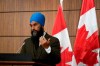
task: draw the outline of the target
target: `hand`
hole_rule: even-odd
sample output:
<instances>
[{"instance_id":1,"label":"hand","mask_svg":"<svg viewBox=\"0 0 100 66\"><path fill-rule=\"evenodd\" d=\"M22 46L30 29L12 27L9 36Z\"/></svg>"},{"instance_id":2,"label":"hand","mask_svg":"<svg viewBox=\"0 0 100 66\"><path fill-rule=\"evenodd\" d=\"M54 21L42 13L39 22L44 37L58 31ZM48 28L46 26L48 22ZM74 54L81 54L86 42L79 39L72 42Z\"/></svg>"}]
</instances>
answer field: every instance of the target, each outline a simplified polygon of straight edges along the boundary
<instances>
[{"instance_id":1,"label":"hand","mask_svg":"<svg viewBox=\"0 0 100 66\"><path fill-rule=\"evenodd\" d=\"M50 37L47 41L46 38L43 36L42 35L39 39L39 43L42 47L47 48L51 45L49 45L50 41Z\"/></svg>"}]
</instances>

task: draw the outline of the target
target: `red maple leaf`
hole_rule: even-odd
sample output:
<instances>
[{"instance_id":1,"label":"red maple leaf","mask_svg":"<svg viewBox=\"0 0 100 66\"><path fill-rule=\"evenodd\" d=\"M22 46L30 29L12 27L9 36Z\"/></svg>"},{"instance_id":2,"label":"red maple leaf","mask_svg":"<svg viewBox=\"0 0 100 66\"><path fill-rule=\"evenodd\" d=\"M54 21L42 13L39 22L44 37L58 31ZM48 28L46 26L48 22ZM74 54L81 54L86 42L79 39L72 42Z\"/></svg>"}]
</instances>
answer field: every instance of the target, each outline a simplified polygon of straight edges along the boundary
<instances>
[{"instance_id":1,"label":"red maple leaf","mask_svg":"<svg viewBox=\"0 0 100 66\"><path fill-rule=\"evenodd\" d=\"M86 31L85 25L81 27L78 31L76 39L74 48L74 52L77 63L82 62L85 64L89 65L87 66L92 66L97 63L97 53L92 52L92 50L93 50L99 47L98 45L99 45L97 34L97 32L94 32L87 40L88 31Z\"/></svg>"}]
</instances>

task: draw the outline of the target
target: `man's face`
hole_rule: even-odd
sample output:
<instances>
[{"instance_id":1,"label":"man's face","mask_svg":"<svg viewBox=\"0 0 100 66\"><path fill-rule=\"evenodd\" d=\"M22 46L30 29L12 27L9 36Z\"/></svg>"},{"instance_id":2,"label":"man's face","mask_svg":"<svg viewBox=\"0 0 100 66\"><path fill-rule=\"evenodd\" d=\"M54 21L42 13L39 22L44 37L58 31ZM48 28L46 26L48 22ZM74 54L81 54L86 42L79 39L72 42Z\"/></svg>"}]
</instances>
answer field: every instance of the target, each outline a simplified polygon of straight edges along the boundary
<instances>
[{"instance_id":1,"label":"man's face","mask_svg":"<svg viewBox=\"0 0 100 66\"><path fill-rule=\"evenodd\" d=\"M31 27L31 33L33 37L37 37L35 36L41 37L39 36L43 35L43 30L42 26L38 23L33 21L30 25Z\"/></svg>"},{"instance_id":2,"label":"man's face","mask_svg":"<svg viewBox=\"0 0 100 66\"><path fill-rule=\"evenodd\" d=\"M39 31L40 31L41 25L38 23L33 21L30 25L32 30Z\"/></svg>"}]
</instances>

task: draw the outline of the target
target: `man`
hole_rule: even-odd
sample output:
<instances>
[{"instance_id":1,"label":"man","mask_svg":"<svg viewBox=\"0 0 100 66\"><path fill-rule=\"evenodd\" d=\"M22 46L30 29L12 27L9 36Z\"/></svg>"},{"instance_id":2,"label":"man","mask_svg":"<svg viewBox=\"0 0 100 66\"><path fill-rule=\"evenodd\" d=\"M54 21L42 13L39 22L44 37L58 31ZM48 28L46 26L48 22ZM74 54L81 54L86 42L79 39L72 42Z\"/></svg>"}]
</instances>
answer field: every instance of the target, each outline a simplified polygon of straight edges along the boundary
<instances>
[{"instance_id":1,"label":"man","mask_svg":"<svg viewBox=\"0 0 100 66\"><path fill-rule=\"evenodd\" d=\"M60 44L58 39L47 34L44 30L45 18L43 14L39 12L37 12L33 14L32 15L30 19L31 33L32 36L31 37L26 39L24 42L25 43L22 48L21 53L30 54L31 54L33 58L33 62L34 61L46 64L53 66L55 66L55 64L59 63L61 59L60 54Z\"/></svg>"}]
</instances>

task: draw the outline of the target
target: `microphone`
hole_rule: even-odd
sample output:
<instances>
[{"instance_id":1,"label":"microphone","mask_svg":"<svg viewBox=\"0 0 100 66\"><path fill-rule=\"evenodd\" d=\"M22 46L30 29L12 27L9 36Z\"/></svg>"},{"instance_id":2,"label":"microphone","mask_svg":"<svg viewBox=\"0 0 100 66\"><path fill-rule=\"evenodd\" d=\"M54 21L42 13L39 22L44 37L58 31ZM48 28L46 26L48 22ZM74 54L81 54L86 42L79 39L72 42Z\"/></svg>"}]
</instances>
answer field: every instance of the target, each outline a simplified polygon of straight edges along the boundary
<instances>
[{"instance_id":1,"label":"microphone","mask_svg":"<svg viewBox=\"0 0 100 66\"><path fill-rule=\"evenodd\" d=\"M17 51L16 53L18 53L21 49L25 43L24 41L23 43Z\"/></svg>"}]
</instances>

